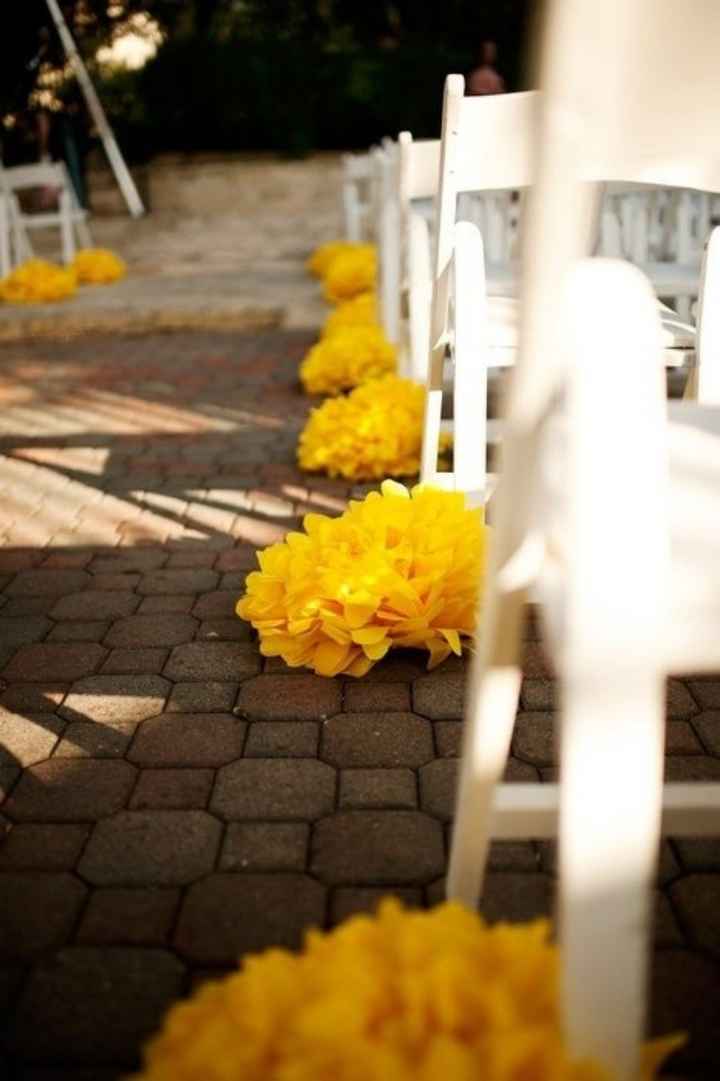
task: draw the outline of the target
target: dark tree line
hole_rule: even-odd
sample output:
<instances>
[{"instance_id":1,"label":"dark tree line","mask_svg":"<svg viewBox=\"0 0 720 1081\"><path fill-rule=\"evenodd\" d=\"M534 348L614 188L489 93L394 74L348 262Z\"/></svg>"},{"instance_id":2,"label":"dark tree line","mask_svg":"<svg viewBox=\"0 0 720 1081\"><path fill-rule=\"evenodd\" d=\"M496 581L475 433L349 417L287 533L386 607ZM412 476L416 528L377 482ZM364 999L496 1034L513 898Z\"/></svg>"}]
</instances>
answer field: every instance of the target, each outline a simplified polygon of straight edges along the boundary
<instances>
[{"instance_id":1,"label":"dark tree line","mask_svg":"<svg viewBox=\"0 0 720 1081\"><path fill-rule=\"evenodd\" d=\"M443 0L439 2L364 0L62 0L65 15L86 60L123 30L132 14L145 11L158 23L164 38L156 56L139 72L94 73L107 108L131 157L140 159L162 150L233 150L256 149L301 153L311 149L361 146L406 127L421 137L437 133L442 80L448 71L468 71L483 39L492 38L499 44L501 70L510 89L527 86L526 65L534 12L541 0ZM23 0L12 5L12 14L0 39L0 115L22 112L41 69L62 68L62 51L43 0Z\"/></svg>"}]
</instances>

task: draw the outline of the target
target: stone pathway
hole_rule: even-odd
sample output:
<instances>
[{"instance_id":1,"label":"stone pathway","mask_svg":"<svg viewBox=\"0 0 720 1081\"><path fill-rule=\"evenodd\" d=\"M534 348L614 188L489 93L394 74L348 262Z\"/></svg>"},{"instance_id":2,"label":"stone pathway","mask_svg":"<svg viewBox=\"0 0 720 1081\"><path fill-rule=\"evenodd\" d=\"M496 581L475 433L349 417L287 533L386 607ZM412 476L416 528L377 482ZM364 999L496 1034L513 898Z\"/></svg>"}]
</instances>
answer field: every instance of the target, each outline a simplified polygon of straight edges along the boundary
<instances>
[{"instance_id":1,"label":"stone pathway","mask_svg":"<svg viewBox=\"0 0 720 1081\"><path fill-rule=\"evenodd\" d=\"M418 905L441 898L462 710L464 665L451 660L430 676L412 652L384 661L361 681L325 680L264 661L233 608L256 547L277 539L309 509L336 513L350 492L344 485L305 478L292 464L296 434L307 408L295 385L297 362L312 336L288 331L244 335L220 333L3 346L0 354L0 784L5 799L0 813L0 998L6 1019L0 1074L14 1081L110 1081L135 1064L139 1047L169 1002L209 976L227 971L241 953L274 944L296 946L306 925L331 924L391 891ZM709 1081L720 1073L720 842L665 843L657 899L654 1023L659 1030L690 1027L693 1039L675 1074ZM667 773L674 778L720 778L720 678L670 682ZM495 845L483 908L490 918L526 919L552 907L553 846L527 842ZM540 780L553 776L553 684L531 627L526 645L525 679L509 777Z\"/></svg>"}]
</instances>

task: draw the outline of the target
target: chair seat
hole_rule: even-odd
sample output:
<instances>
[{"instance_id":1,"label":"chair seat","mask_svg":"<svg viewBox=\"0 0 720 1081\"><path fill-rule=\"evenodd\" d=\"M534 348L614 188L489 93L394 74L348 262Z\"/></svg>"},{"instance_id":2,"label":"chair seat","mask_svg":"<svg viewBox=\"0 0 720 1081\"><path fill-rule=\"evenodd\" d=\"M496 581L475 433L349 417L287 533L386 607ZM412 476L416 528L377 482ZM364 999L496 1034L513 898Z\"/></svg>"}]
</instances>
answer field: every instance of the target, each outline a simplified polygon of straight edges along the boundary
<instances>
[{"instance_id":1,"label":"chair seat","mask_svg":"<svg viewBox=\"0 0 720 1081\"><path fill-rule=\"evenodd\" d=\"M720 521L720 408L687 402L670 402L668 432L670 542L671 546L668 591L667 625L661 636L666 653L662 659L669 672L717 671L720 666L720 641L716 635L720 614L720 560L718 556ZM559 647L563 634L563 613L559 600L567 532L563 513L565 485L564 426L560 420L547 424L545 464L536 493L537 548L535 557L541 566L537 578L537 600L541 603L549 632Z\"/></svg>"},{"instance_id":2,"label":"chair seat","mask_svg":"<svg viewBox=\"0 0 720 1081\"><path fill-rule=\"evenodd\" d=\"M518 341L520 301L512 296L491 295L488 299L489 337L489 345L493 353L492 364L499 366L510 365L515 363ZM681 366L695 352L695 329L693 325L684 321L671 309L663 304L658 304L661 318L665 365L669 367Z\"/></svg>"}]
</instances>

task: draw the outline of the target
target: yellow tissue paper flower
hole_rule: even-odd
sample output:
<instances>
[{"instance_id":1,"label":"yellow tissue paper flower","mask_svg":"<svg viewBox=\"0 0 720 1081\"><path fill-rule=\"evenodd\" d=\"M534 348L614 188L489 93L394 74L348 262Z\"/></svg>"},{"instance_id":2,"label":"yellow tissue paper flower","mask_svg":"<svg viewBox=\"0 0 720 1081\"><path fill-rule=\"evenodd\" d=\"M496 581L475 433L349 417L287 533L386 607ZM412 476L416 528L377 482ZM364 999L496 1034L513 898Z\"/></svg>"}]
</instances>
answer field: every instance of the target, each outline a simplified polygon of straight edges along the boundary
<instances>
[{"instance_id":1,"label":"yellow tissue paper flower","mask_svg":"<svg viewBox=\"0 0 720 1081\"><path fill-rule=\"evenodd\" d=\"M14 269L10 274L0 281L0 299L10 303L29 304L58 301L73 296L76 291L77 283L76 273L72 267L64 267L39 259L29 259Z\"/></svg>"},{"instance_id":2,"label":"yellow tissue paper flower","mask_svg":"<svg viewBox=\"0 0 720 1081\"><path fill-rule=\"evenodd\" d=\"M94 248L96 249L83 249L77 252L73 264L78 281L85 284L107 284L120 279L126 275L126 263L111 251L106 249Z\"/></svg>"},{"instance_id":3,"label":"yellow tissue paper flower","mask_svg":"<svg viewBox=\"0 0 720 1081\"><path fill-rule=\"evenodd\" d=\"M325 298L332 303L337 303L374 289L376 283L377 261L375 248L371 245L357 245L352 250L336 255L329 263L323 276Z\"/></svg>"},{"instance_id":4,"label":"yellow tissue paper flower","mask_svg":"<svg viewBox=\"0 0 720 1081\"><path fill-rule=\"evenodd\" d=\"M396 349L386 338L381 328L376 326L345 326L338 329L312 347L301 362L299 373L304 390L309 394L336 394L359 385L367 380L394 371L396 363Z\"/></svg>"},{"instance_id":5,"label":"yellow tissue paper flower","mask_svg":"<svg viewBox=\"0 0 720 1081\"><path fill-rule=\"evenodd\" d=\"M245 958L237 972L201 987L190 1000L172 1006L159 1033L145 1049L144 1068L134 1081L611 1081L597 1064L573 1059L564 1043L559 1003L558 956L546 921L488 926L481 917L457 904L447 903L428 911L406 910L395 900L385 899L376 916L358 915L329 932L309 931L300 954L277 948ZM651 1081L655 1071L644 1067L640 1081ZM665 1053L677 1045L666 1042Z\"/></svg>"},{"instance_id":6,"label":"yellow tissue paper flower","mask_svg":"<svg viewBox=\"0 0 720 1081\"><path fill-rule=\"evenodd\" d=\"M328 315L322 330L321 338L327 338L340 329L352 326L378 326L377 298L374 293L366 292L340 304Z\"/></svg>"},{"instance_id":7,"label":"yellow tissue paper flower","mask_svg":"<svg viewBox=\"0 0 720 1081\"><path fill-rule=\"evenodd\" d=\"M464 494L417 486L410 491L394 481L385 480L380 489L351 504L338 519L310 513L304 518L304 533L290 532L283 541L258 553L259 570L247 575L246 593L235 610L258 631L263 656L280 656L291 667L307 666L320 675L332 677L342 673L361 677L394 646L428 650L431 669L453 653L461 655L461 638L472 636L485 557L486 531L481 511L466 508Z\"/></svg>"},{"instance_id":8,"label":"yellow tissue paper flower","mask_svg":"<svg viewBox=\"0 0 720 1081\"><path fill-rule=\"evenodd\" d=\"M299 440L298 461L303 470L325 472L332 477L340 476L352 480L366 480L415 475L419 472L425 395L425 388L407 379L388 375L365 383L347 395L328 399L312 411ZM447 447L450 441L445 435L442 446Z\"/></svg>"},{"instance_id":9,"label":"yellow tissue paper flower","mask_svg":"<svg viewBox=\"0 0 720 1081\"><path fill-rule=\"evenodd\" d=\"M340 254L345 254L360 245L346 241L335 241L323 244L316 248L306 262L306 267L313 276L323 279L332 261Z\"/></svg>"}]
</instances>

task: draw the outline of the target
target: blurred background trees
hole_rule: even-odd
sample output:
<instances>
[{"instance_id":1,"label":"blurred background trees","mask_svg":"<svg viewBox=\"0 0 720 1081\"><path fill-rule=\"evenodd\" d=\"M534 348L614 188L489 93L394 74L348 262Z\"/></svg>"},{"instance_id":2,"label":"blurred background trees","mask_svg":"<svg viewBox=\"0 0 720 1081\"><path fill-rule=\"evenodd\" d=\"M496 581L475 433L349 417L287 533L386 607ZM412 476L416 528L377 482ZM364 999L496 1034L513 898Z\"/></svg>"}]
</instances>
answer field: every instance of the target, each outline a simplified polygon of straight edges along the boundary
<instances>
[{"instance_id":1,"label":"blurred background trees","mask_svg":"<svg viewBox=\"0 0 720 1081\"><path fill-rule=\"evenodd\" d=\"M312 150L362 147L407 127L418 137L437 136L443 78L450 71L467 72L474 64L481 41L492 37L499 45L499 67L510 90L526 86L525 64L533 0L447 0L427 4L412 0L134 0L63 0L62 7L83 56L88 62L118 138L131 160L140 161L162 151L226 151L266 150L298 155ZM28 105L62 110L74 92L68 85L62 51L43 0L24 0L13 5L0 38L0 116L4 117L5 143L11 143L13 131L21 134ZM117 61L130 30L149 41L149 60L133 68Z\"/></svg>"}]
</instances>

